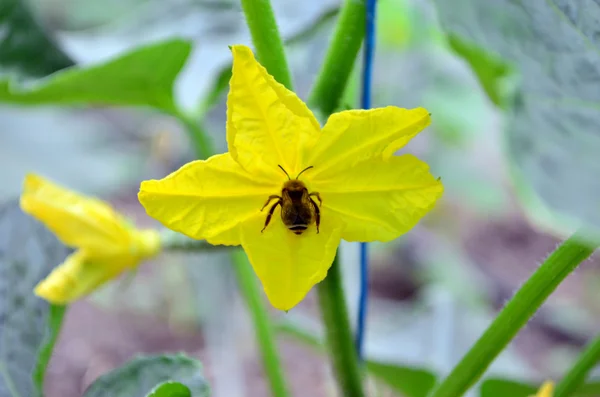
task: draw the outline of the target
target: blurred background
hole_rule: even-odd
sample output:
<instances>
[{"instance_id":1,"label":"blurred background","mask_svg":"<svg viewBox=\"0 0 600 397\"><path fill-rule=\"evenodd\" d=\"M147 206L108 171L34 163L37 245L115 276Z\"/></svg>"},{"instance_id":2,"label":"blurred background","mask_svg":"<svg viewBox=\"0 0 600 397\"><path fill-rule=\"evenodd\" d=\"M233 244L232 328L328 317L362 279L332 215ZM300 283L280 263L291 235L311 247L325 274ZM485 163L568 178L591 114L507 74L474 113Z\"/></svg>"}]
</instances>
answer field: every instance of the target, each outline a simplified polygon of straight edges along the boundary
<instances>
[{"instance_id":1,"label":"blurred background","mask_svg":"<svg viewBox=\"0 0 600 397\"><path fill-rule=\"evenodd\" d=\"M520 204L508 174L502 131L503 116L485 95L471 69L449 49L440 29L432 3L416 0L379 0L377 19L377 44L374 73L373 106L427 107L434 123L405 149L430 163L433 174L441 176L447 190L439 205L411 232L391 244L371 244L371 271L366 356L376 361L428 368L443 377L478 337L505 302L561 239L533 222L531 214ZM215 397L268 396L268 391L257 354L251 324L225 256L215 253L198 255L166 254L142 267L133 281L119 280L71 307L49 368L46 383L47 397L78 397L97 376L120 365L139 352L186 351L202 360ZM141 179L160 178L195 157L183 126L173 118L148 109L97 107L24 107L0 104L0 202L19 196L24 173L36 172L72 188L107 199L141 226L158 225L146 216L136 197ZM195 109L230 63L229 44L251 44L238 0L30 0L25 3L67 56L80 66L103 61L139 45L176 36L194 40L195 48L176 84L176 100L184 109ZM600 303L593 296L600 283L594 260L587 261L563 283L487 374L537 382L561 374L599 326ZM273 1L280 29L285 39L297 93L305 99L319 68L341 4L336 0ZM279 343L295 396L332 396L333 384L326 360L283 332ZM275 320L319 334L319 315L313 294L287 314L272 311ZM358 296L358 247L344 243L342 252L349 307L355 319ZM220 95L203 122L220 152L225 151L225 95ZM359 71L357 67L344 102L351 107L358 107Z\"/></svg>"}]
</instances>

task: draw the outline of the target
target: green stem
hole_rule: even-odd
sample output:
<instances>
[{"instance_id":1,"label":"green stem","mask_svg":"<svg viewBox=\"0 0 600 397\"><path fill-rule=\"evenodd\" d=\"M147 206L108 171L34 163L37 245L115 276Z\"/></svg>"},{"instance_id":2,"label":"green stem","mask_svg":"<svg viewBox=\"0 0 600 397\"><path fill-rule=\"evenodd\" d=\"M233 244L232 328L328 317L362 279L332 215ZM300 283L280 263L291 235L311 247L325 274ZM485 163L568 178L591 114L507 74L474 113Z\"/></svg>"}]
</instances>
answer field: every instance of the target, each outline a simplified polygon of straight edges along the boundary
<instances>
[{"instance_id":1,"label":"green stem","mask_svg":"<svg viewBox=\"0 0 600 397\"><path fill-rule=\"evenodd\" d=\"M252 38L258 60L277 81L289 89L292 89L292 81L289 69L287 63L282 39L281 39L271 4L269 0L242 0L241 3Z\"/></svg>"},{"instance_id":2,"label":"green stem","mask_svg":"<svg viewBox=\"0 0 600 397\"><path fill-rule=\"evenodd\" d=\"M202 159L203 160L208 158L214 154L214 146L205 129L201 121L196 120L190 116L189 116L178 110L171 113L171 115L179 120L184 126L194 146L194 150L198 159Z\"/></svg>"},{"instance_id":3,"label":"green stem","mask_svg":"<svg viewBox=\"0 0 600 397\"><path fill-rule=\"evenodd\" d=\"M341 395L345 397L364 397L361 379L361 374L352 333L352 328L349 323L338 257L336 256L327 276L318 286L318 298L321 312L326 331L326 338L329 349L330 356L333 362L334 373L341 390Z\"/></svg>"},{"instance_id":4,"label":"green stem","mask_svg":"<svg viewBox=\"0 0 600 397\"><path fill-rule=\"evenodd\" d=\"M44 341L39 351L35 369L34 368L33 379L39 396L43 396L43 389L46 370L54 348L54 346L61 330L64 317L67 309L67 305L60 305L50 304L50 306L47 320L50 332L46 336Z\"/></svg>"},{"instance_id":5,"label":"green stem","mask_svg":"<svg viewBox=\"0 0 600 397\"><path fill-rule=\"evenodd\" d=\"M566 397L571 395L579 389L584 383L588 374L600 360L600 334L594 339L588 343L584 351L580 355L575 363L558 384L556 388L554 396L557 397Z\"/></svg>"},{"instance_id":6,"label":"green stem","mask_svg":"<svg viewBox=\"0 0 600 397\"><path fill-rule=\"evenodd\" d=\"M275 341L275 331L268 314L265 309L256 278L244 252L236 249L232 254L233 265L237 277L241 292L250 311L259 345L265 370L270 383L272 394L277 397L289 396L289 392L286 384L284 380L283 369L278 354L277 347Z\"/></svg>"},{"instance_id":7,"label":"green stem","mask_svg":"<svg viewBox=\"0 0 600 397\"><path fill-rule=\"evenodd\" d=\"M432 393L432 397L457 397L463 395L480 377L495 358L506 346L534 314L546 299L557 287L580 263L591 255L598 244L583 240L582 234L576 233L560 245L542 264L515 294L484 333L436 390Z\"/></svg>"},{"instance_id":8,"label":"green stem","mask_svg":"<svg viewBox=\"0 0 600 397\"><path fill-rule=\"evenodd\" d=\"M318 109L323 115L329 115L338 109L346 85L352 72L355 61L362 44L365 33L366 0L345 0L335 31L333 39L320 72L308 101L311 108Z\"/></svg>"}]
</instances>

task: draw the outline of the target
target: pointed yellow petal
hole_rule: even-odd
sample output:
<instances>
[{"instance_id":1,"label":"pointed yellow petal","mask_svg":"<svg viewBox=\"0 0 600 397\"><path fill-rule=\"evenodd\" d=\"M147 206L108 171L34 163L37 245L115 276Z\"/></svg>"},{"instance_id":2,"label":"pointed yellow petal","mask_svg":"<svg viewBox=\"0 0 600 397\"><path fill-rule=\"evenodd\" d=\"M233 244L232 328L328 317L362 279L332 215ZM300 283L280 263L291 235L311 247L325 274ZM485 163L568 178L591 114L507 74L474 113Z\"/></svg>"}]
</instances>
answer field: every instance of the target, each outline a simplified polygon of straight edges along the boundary
<instances>
[{"instance_id":1,"label":"pointed yellow petal","mask_svg":"<svg viewBox=\"0 0 600 397\"><path fill-rule=\"evenodd\" d=\"M406 109L389 107L366 110L353 110L336 113L331 116L324 127L320 138L306 163L313 166L312 175L323 174L321 178L327 178L342 172L346 169L368 159L382 159L388 158L422 130L430 123L430 115L424 108Z\"/></svg>"},{"instance_id":2,"label":"pointed yellow petal","mask_svg":"<svg viewBox=\"0 0 600 397\"><path fill-rule=\"evenodd\" d=\"M67 304L85 296L108 281L116 277L129 267L131 263L116 259L104 259L102 263L94 262L90 262L89 256L85 251L79 250L67 257L64 263L54 269L50 275L43 280L36 286L34 291L36 295L54 304Z\"/></svg>"},{"instance_id":3,"label":"pointed yellow petal","mask_svg":"<svg viewBox=\"0 0 600 397\"><path fill-rule=\"evenodd\" d=\"M227 104L227 138L229 151L234 159L244 168L257 177L261 174L279 177L283 174L277 165L282 165L290 175L297 174L304 163L301 158L303 153L315 144L321 127L312 113L302 101L295 94L277 82L255 59L250 49L245 46L237 45L232 47L233 61L233 68Z\"/></svg>"},{"instance_id":4,"label":"pointed yellow petal","mask_svg":"<svg viewBox=\"0 0 600 397\"><path fill-rule=\"evenodd\" d=\"M317 234L315 226L310 226L302 235L296 235L284 226L278 208L263 234L261 230L264 226L266 214L256 215L242 226L242 245L247 254L255 272L261 281L267 296L274 307L286 311L298 304L315 284L323 280L334 259L340 239L343 223L327 210L323 210L319 233Z\"/></svg>"},{"instance_id":5,"label":"pointed yellow petal","mask_svg":"<svg viewBox=\"0 0 600 397\"><path fill-rule=\"evenodd\" d=\"M22 210L40 221L53 231L64 244L73 247L84 248L90 252L100 252L107 254L121 249L125 241L129 240L129 232L124 219L105 202L75 193L34 174L28 174L25 179L20 202Z\"/></svg>"},{"instance_id":6,"label":"pointed yellow petal","mask_svg":"<svg viewBox=\"0 0 600 397\"><path fill-rule=\"evenodd\" d=\"M347 225L342 234L343 239L349 241L390 241L407 232L432 208L443 191L443 185L430 174L428 165L411 155L391 156L388 160L371 160L359 163L330 179L322 180L320 176L312 178L309 190L319 192L323 201L323 206L343 218Z\"/></svg>"},{"instance_id":7,"label":"pointed yellow petal","mask_svg":"<svg viewBox=\"0 0 600 397\"><path fill-rule=\"evenodd\" d=\"M278 194L281 190L281 184L257 181L236 163L229 154L215 155L205 161L193 161L161 180L151 180L142 182L138 198L148 214L169 228L196 239L206 239L213 244L240 245L240 239L237 225L260 211L269 195Z\"/></svg>"},{"instance_id":8,"label":"pointed yellow petal","mask_svg":"<svg viewBox=\"0 0 600 397\"><path fill-rule=\"evenodd\" d=\"M541 387L535 397L552 397L553 395L554 387L554 383L551 381L546 381Z\"/></svg>"}]
</instances>

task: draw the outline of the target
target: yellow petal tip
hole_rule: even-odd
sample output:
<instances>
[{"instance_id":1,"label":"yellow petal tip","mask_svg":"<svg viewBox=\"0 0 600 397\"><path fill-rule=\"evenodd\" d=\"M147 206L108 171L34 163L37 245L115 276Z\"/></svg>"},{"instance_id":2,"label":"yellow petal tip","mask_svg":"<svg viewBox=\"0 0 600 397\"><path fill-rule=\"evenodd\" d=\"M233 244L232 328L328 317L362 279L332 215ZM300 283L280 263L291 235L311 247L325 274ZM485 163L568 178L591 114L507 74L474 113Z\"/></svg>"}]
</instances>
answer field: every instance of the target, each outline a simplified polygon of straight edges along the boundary
<instances>
[{"instance_id":1,"label":"yellow petal tip","mask_svg":"<svg viewBox=\"0 0 600 397\"><path fill-rule=\"evenodd\" d=\"M49 286L46 280L42 280L34 289L34 294L39 297L53 304L65 304L70 303L69 301L64 299L64 298L56 289Z\"/></svg>"}]
</instances>

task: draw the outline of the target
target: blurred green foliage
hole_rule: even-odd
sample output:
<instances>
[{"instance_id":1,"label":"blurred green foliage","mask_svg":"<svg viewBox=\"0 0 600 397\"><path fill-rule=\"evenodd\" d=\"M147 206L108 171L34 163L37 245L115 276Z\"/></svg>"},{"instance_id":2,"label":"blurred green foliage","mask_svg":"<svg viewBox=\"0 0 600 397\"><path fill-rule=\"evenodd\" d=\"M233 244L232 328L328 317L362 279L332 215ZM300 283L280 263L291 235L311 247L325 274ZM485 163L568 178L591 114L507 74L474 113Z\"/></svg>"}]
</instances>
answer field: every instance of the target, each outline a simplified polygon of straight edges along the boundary
<instances>
[{"instance_id":1,"label":"blurred green foliage","mask_svg":"<svg viewBox=\"0 0 600 397\"><path fill-rule=\"evenodd\" d=\"M54 235L38 222L21 211L17 201L10 201L0 208L0 333L0 389L13 396L41 396L47 364L60 328L60 320L64 314L64 307L52 306L32 293L36 284L49 274L52 269L67 257L69 250L58 241Z\"/></svg>"},{"instance_id":2,"label":"blurred green foliage","mask_svg":"<svg viewBox=\"0 0 600 397\"><path fill-rule=\"evenodd\" d=\"M98 378L86 391L83 397L145 397L153 391L155 397L169 396L168 392L179 392L172 397L186 397L185 393L181 395L182 389L174 383L160 391L163 394L157 394L156 386L167 381L172 381L183 384L194 397L209 397L210 389L202 373L202 366L199 361L180 354L178 355L166 355L140 356L130 361L126 364Z\"/></svg>"},{"instance_id":3,"label":"blurred green foliage","mask_svg":"<svg viewBox=\"0 0 600 397\"><path fill-rule=\"evenodd\" d=\"M494 2L463 0L452 2L437 0L436 4L441 23L448 34L473 44L470 51L457 51L472 65L481 65L481 51L493 52L504 58L506 63L512 64L519 81L514 93L507 101L504 137L506 141L505 148L513 176L519 180L516 186L532 217L564 235L581 225L596 233L600 230L600 187L598 153L600 149L600 137L597 132L600 120L600 55L598 39L600 28L597 22L600 17L600 6L593 2L524 2L519 4L506 0ZM523 182L532 187L522 194ZM541 202L551 210L540 208ZM486 90L495 98L494 90ZM532 194L540 198L531 200Z\"/></svg>"},{"instance_id":4,"label":"blurred green foliage","mask_svg":"<svg viewBox=\"0 0 600 397\"><path fill-rule=\"evenodd\" d=\"M74 65L71 60L54 42L39 25L24 1L20 0L3 0L0 4L0 32L2 32L2 40L0 40L0 73L23 77L43 77L56 71Z\"/></svg>"},{"instance_id":5,"label":"blurred green foliage","mask_svg":"<svg viewBox=\"0 0 600 397\"><path fill-rule=\"evenodd\" d=\"M24 87L20 87L7 81L0 81L0 101L26 105L58 104L67 105L77 104L127 106L148 106L171 113L176 113L177 109L173 96L173 85L191 50L191 42L179 39L173 39L138 48L102 64L88 67L74 67L54 74Z\"/></svg>"}]
</instances>

